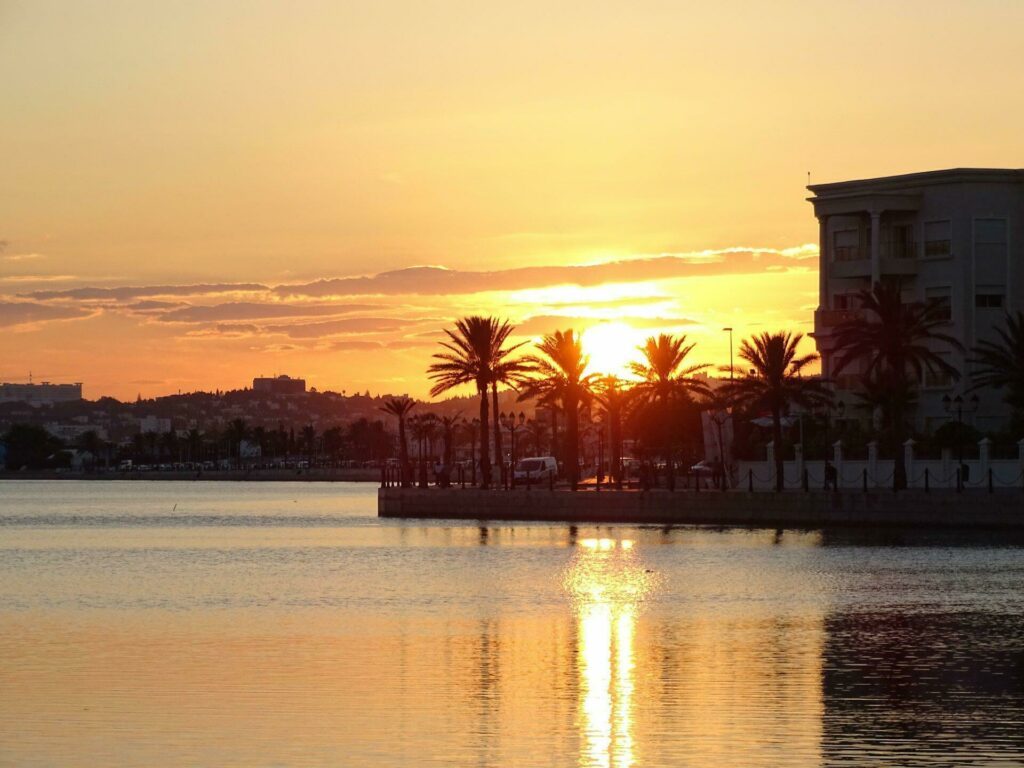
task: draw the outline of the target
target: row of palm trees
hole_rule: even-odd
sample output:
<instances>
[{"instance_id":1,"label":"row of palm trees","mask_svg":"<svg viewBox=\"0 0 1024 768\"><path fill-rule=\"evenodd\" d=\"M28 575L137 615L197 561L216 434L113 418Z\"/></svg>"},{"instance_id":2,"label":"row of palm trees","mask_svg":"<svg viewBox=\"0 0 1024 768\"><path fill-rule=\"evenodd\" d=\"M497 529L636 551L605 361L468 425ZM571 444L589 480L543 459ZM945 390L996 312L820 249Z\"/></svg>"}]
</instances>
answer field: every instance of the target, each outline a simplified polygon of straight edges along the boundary
<instances>
[{"instance_id":1,"label":"row of palm trees","mask_svg":"<svg viewBox=\"0 0 1024 768\"><path fill-rule=\"evenodd\" d=\"M520 400L531 399L565 419L565 438L562 453L568 481L574 489L579 482L580 412L596 403L600 407L609 430L610 464L614 476L620 472L623 418L628 411L643 408L665 416L679 403L700 403L709 408L723 410L737 405L771 412L777 439L781 442L782 417L792 404L812 405L829 397L820 380L802 377L802 371L816 356L796 357L802 335L788 333L762 334L742 343L739 356L750 364L753 371L712 392L702 374L710 365L688 363L695 344L687 342L685 335L662 334L650 337L640 348L641 360L630 366L636 382L628 382L616 376L588 373L589 357L585 354L579 335L572 329L558 330L541 338L533 354L515 354L524 345L507 343L514 328L506 321L491 317L471 316L458 320L428 369L434 397L466 384L474 386L479 397L479 445L493 444L495 457L503 456L497 394L500 385L516 389ZM409 478L407 423L416 401L404 396L388 400L382 409L398 418L400 462ZM489 451L480 450L481 487L489 487L493 481ZM662 445L669 453L671 449L671 438ZM552 435L558 435L557 420L552 425Z\"/></svg>"},{"instance_id":2,"label":"row of palm trees","mask_svg":"<svg viewBox=\"0 0 1024 768\"><path fill-rule=\"evenodd\" d=\"M641 359L630 366L636 382L588 372L589 360L574 329L558 330L541 338L532 354L520 354L521 345L508 342L514 329L507 320L473 315L456 321L428 369L434 397L465 385L474 386L479 397L479 442L482 447L493 441L495 458L503 456L501 426L497 407L499 385L516 389L520 400L531 399L565 419L565 440L562 456L571 487L579 482L580 409L598 404L609 427L612 472L619 468L623 415L631 409L643 408L664 416L681 401L719 413L732 409L770 416L775 446L776 481L781 491L783 454L781 450L784 418L794 407L811 410L829 407L833 399L829 380L806 372L818 355L799 353L802 333L764 332L741 342L738 357L747 364L741 374L712 389L704 373L711 366L689 362L695 346L682 335L662 334L650 337L639 349ZM858 293L861 311L836 326L833 336L836 354L833 377L858 366L859 396L866 408L878 410L896 445L902 445L917 387L926 373L959 379L959 372L943 356L944 349L964 351L959 341L947 333L948 309L938 300L903 302L899 282L884 282ZM1006 388L1010 404L1024 411L1024 315L1009 316L996 341L981 342L973 351L974 385ZM405 451L405 418L415 403L407 398L389 400L385 409L399 418L399 443ZM480 450L481 486L488 487L493 482L488 450ZM906 486L902 450L895 451L897 486Z\"/></svg>"}]
</instances>

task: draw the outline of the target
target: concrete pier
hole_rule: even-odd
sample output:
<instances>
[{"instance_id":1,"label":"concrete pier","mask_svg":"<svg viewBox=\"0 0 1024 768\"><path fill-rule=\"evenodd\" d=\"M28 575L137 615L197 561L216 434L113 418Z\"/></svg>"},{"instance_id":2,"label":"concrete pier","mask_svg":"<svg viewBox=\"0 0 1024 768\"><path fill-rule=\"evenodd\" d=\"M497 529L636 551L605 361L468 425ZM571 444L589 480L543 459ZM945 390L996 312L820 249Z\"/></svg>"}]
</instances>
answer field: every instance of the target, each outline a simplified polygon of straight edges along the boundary
<instances>
[{"instance_id":1,"label":"concrete pier","mask_svg":"<svg viewBox=\"0 0 1024 768\"><path fill-rule=\"evenodd\" d=\"M378 490L378 513L379 517L581 523L603 524L608 523L668 525L706 524L780 528L873 527L970 528L1024 529L1024 494L1020 491L981 491L953 492L893 491L784 493L732 491L728 492L610 491L597 492L537 489L497 490L387 487Z\"/></svg>"}]
</instances>

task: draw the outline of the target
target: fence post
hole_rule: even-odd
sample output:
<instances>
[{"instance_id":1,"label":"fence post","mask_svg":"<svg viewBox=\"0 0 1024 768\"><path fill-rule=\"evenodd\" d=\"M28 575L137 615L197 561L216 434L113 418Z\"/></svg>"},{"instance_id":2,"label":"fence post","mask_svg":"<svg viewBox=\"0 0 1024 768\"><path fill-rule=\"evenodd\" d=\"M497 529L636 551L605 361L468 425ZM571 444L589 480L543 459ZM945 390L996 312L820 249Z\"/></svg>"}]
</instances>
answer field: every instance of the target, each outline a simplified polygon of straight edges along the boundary
<instances>
[{"instance_id":1,"label":"fence post","mask_svg":"<svg viewBox=\"0 0 1024 768\"><path fill-rule=\"evenodd\" d=\"M991 439L984 437L978 442L980 473L983 475L990 474L991 449L992 443Z\"/></svg>"},{"instance_id":2,"label":"fence post","mask_svg":"<svg viewBox=\"0 0 1024 768\"><path fill-rule=\"evenodd\" d=\"M959 465L956 469L956 492L959 493L962 491L961 472L961 468Z\"/></svg>"},{"instance_id":3,"label":"fence post","mask_svg":"<svg viewBox=\"0 0 1024 768\"><path fill-rule=\"evenodd\" d=\"M993 471L990 466L987 471L988 491L990 494L993 493Z\"/></svg>"},{"instance_id":4,"label":"fence post","mask_svg":"<svg viewBox=\"0 0 1024 768\"><path fill-rule=\"evenodd\" d=\"M804 482L803 477L806 472L804 458L803 443L797 443L794 447L794 454L797 473L798 482Z\"/></svg>"},{"instance_id":5,"label":"fence post","mask_svg":"<svg viewBox=\"0 0 1024 768\"><path fill-rule=\"evenodd\" d=\"M833 462L836 472L835 476L836 480L834 490L838 491L842 481L843 471L843 444L841 439L833 443Z\"/></svg>"},{"instance_id":6,"label":"fence post","mask_svg":"<svg viewBox=\"0 0 1024 768\"><path fill-rule=\"evenodd\" d=\"M696 494L700 492L700 476L699 471L693 471L694 485Z\"/></svg>"},{"instance_id":7,"label":"fence post","mask_svg":"<svg viewBox=\"0 0 1024 768\"><path fill-rule=\"evenodd\" d=\"M805 466L802 472L802 488L805 493L809 491L809 481L808 472Z\"/></svg>"},{"instance_id":8,"label":"fence post","mask_svg":"<svg viewBox=\"0 0 1024 768\"><path fill-rule=\"evenodd\" d=\"M929 469L926 467L924 471L924 487L925 493L929 493Z\"/></svg>"},{"instance_id":9,"label":"fence post","mask_svg":"<svg viewBox=\"0 0 1024 768\"><path fill-rule=\"evenodd\" d=\"M903 445L904 453L904 459L906 475L906 487L910 488L913 475L914 461L914 451L915 441L910 437ZM894 467L894 490L897 488L895 474L895 464Z\"/></svg>"},{"instance_id":10,"label":"fence post","mask_svg":"<svg viewBox=\"0 0 1024 768\"><path fill-rule=\"evenodd\" d=\"M865 494L868 492L868 471L866 467L862 471L862 489Z\"/></svg>"},{"instance_id":11,"label":"fence post","mask_svg":"<svg viewBox=\"0 0 1024 768\"><path fill-rule=\"evenodd\" d=\"M877 467L878 457L878 445L877 441L870 441L867 446L867 453L868 471L871 482L874 487L878 487L878 471Z\"/></svg>"},{"instance_id":12,"label":"fence post","mask_svg":"<svg viewBox=\"0 0 1024 768\"><path fill-rule=\"evenodd\" d=\"M754 489L753 486L753 472L752 468L748 468L748 492L752 493Z\"/></svg>"}]
</instances>

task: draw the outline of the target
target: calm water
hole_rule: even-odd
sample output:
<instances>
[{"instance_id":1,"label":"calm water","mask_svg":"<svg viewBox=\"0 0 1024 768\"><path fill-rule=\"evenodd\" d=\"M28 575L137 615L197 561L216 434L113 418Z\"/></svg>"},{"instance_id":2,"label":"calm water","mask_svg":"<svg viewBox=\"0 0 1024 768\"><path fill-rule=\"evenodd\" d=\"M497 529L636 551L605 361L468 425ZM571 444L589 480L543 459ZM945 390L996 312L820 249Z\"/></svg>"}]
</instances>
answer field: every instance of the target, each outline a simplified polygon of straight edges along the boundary
<instances>
[{"instance_id":1,"label":"calm water","mask_svg":"<svg viewBox=\"0 0 1024 768\"><path fill-rule=\"evenodd\" d=\"M377 521L373 485L335 484L139 482L0 482L0 765L507 766L633 766L1024 765L1024 547L1001 536L864 534L611 527L523 526Z\"/></svg>"}]
</instances>

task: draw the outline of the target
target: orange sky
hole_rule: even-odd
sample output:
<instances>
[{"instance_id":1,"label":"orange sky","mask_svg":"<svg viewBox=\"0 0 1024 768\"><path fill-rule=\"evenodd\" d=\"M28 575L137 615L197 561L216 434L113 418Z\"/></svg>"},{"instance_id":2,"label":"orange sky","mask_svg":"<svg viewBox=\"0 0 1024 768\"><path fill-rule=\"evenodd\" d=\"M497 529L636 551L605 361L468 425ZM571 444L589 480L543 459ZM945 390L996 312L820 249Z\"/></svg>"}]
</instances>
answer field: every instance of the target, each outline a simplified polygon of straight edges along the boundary
<instances>
[{"instance_id":1,"label":"orange sky","mask_svg":"<svg viewBox=\"0 0 1024 768\"><path fill-rule=\"evenodd\" d=\"M807 331L816 298L815 227L803 187L808 169L816 182L952 166L1021 166L1019 128L1024 116L1024 71L1019 62L1024 4L990 2L818 3L379 2L375 3L0 3L0 87L6 98L0 138L5 160L0 211L0 380L82 380L87 397L243 386L257 373L291 372L322 388L425 393L424 369L440 327L467 311L500 312L523 324L523 339L568 324L618 323L590 334L604 366L620 365L627 353L607 351L661 328L689 334L702 361L728 362L727 324L743 334L784 327Z\"/></svg>"}]
</instances>

